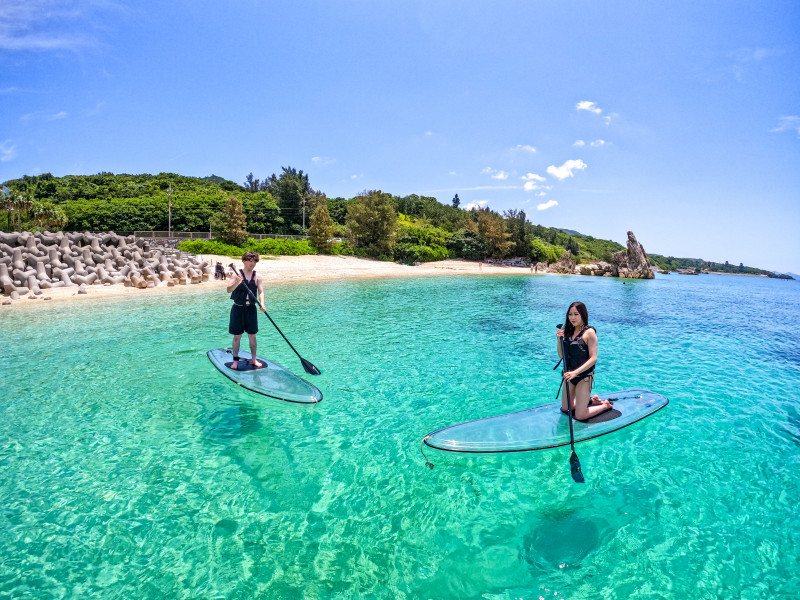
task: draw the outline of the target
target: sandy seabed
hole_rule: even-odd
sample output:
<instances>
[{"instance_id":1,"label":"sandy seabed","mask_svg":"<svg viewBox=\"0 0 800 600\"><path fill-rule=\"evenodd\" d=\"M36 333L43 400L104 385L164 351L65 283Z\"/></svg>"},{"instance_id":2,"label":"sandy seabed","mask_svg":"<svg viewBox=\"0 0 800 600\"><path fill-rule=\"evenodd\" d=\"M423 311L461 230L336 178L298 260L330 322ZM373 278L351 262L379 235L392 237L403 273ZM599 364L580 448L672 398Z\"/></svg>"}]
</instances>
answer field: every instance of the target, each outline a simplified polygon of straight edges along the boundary
<instances>
[{"instance_id":1,"label":"sandy seabed","mask_svg":"<svg viewBox=\"0 0 800 600\"><path fill-rule=\"evenodd\" d=\"M465 274L474 275L533 275L530 268L499 266L483 263L459 260L449 260L422 264L415 266L403 265L391 262L364 259L347 256L304 255L298 256L262 257L256 268L265 283L315 281L337 279L451 275ZM99 299L132 295L137 297L190 292L214 287L225 288L226 281L211 279L199 284L178 285L171 287L162 285L146 289L140 289L121 285L96 285L86 286L86 294L79 294L77 286L42 290L42 294L31 299L29 294L6 305L0 304L0 310L26 306L36 306L40 301L51 302L91 302ZM225 267L232 262L240 269L242 262L228 257L201 254L201 259L214 265L220 261ZM8 298L0 295L0 302Z\"/></svg>"}]
</instances>

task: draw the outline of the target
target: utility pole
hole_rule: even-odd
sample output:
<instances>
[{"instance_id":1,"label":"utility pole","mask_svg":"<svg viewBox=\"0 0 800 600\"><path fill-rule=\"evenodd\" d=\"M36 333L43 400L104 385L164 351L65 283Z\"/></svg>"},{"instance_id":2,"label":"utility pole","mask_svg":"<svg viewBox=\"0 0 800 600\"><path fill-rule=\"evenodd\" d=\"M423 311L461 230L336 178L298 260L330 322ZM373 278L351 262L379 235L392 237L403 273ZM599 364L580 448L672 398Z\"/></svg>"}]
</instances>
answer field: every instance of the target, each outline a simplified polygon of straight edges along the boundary
<instances>
[{"instance_id":1,"label":"utility pole","mask_svg":"<svg viewBox=\"0 0 800 600\"><path fill-rule=\"evenodd\" d=\"M171 238L171 209L172 205L171 200L171 196L173 191L170 183L168 190L168 238Z\"/></svg>"}]
</instances>

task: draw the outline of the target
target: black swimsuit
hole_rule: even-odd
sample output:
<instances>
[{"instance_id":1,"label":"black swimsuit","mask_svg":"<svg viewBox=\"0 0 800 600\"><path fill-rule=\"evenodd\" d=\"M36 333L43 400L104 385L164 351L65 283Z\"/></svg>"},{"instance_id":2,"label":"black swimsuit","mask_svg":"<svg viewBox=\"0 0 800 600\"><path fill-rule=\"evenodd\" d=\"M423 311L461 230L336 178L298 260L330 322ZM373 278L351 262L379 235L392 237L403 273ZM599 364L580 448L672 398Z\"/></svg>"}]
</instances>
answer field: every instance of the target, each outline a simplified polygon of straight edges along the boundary
<instances>
[{"instance_id":1,"label":"black swimsuit","mask_svg":"<svg viewBox=\"0 0 800 600\"><path fill-rule=\"evenodd\" d=\"M567 356L566 360L567 370L571 371L581 367L590 357L588 346L583 339L583 335L589 327L585 327L578 335L566 340L566 350ZM581 381L586 378L593 375L595 368L594 364L587 370L582 372L570 380L573 385L577 385Z\"/></svg>"},{"instance_id":2,"label":"black swimsuit","mask_svg":"<svg viewBox=\"0 0 800 600\"><path fill-rule=\"evenodd\" d=\"M254 334L258 333L258 321L257 317L256 302L252 297L257 297L258 289L255 272L253 272L252 277L249 281L243 276L243 282L235 288L230 296L234 303L231 309L229 324L229 333L233 335L242 335L243 333ZM253 292L253 296L248 293L248 289Z\"/></svg>"}]
</instances>

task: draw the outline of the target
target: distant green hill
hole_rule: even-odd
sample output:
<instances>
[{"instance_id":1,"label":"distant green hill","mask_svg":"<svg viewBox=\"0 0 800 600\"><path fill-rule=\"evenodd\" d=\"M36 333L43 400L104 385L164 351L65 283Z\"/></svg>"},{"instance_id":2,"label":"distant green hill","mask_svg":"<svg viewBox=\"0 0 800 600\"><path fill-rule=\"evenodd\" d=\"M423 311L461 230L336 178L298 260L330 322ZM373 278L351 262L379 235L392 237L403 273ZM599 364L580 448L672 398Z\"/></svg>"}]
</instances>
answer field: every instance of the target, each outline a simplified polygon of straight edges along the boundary
<instances>
[{"instance_id":1,"label":"distant green hill","mask_svg":"<svg viewBox=\"0 0 800 600\"><path fill-rule=\"evenodd\" d=\"M667 257L655 254L648 254L651 262L663 270L672 271L682 269L695 269L699 271L707 270L709 272L737 274L760 275L766 276L772 278L788 278L772 271L746 266L741 263L737 266L726 262L722 263L711 261L707 261L703 259Z\"/></svg>"}]
</instances>

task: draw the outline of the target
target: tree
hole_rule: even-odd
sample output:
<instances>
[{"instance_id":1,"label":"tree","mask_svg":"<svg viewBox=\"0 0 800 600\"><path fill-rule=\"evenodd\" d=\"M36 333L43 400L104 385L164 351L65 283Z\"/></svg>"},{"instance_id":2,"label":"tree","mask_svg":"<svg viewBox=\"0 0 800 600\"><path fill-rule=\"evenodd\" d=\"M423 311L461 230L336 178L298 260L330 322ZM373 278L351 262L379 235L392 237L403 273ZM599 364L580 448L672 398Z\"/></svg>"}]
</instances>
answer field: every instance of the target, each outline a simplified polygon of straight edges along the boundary
<instances>
[{"instance_id":1,"label":"tree","mask_svg":"<svg viewBox=\"0 0 800 600\"><path fill-rule=\"evenodd\" d=\"M460 205L460 200L458 194L455 194L454 198L452 200L452 205L454 208L458 208Z\"/></svg>"},{"instance_id":2,"label":"tree","mask_svg":"<svg viewBox=\"0 0 800 600\"><path fill-rule=\"evenodd\" d=\"M66 224L68 220L66 214L62 208L48 201L46 202L33 201L31 209L31 214L35 222L40 229L63 228Z\"/></svg>"},{"instance_id":3,"label":"tree","mask_svg":"<svg viewBox=\"0 0 800 600\"><path fill-rule=\"evenodd\" d=\"M529 252L530 242L530 236L526 226L526 216L524 211L514 209L503 212L506 220L506 225L510 236L509 240L511 244L509 250L512 255L520 257L527 256Z\"/></svg>"},{"instance_id":4,"label":"tree","mask_svg":"<svg viewBox=\"0 0 800 600\"><path fill-rule=\"evenodd\" d=\"M310 225L308 229L308 233L312 243L320 252L329 253L331 245L330 241L334 234L334 224L327 207L327 202L320 201L316 203L310 218Z\"/></svg>"},{"instance_id":5,"label":"tree","mask_svg":"<svg viewBox=\"0 0 800 600\"><path fill-rule=\"evenodd\" d=\"M361 194L348 206L346 223L351 235L355 248L362 250L367 256L390 256L396 237L397 215L391 195L378 191L366 191Z\"/></svg>"},{"instance_id":6,"label":"tree","mask_svg":"<svg viewBox=\"0 0 800 600\"><path fill-rule=\"evenodd\" d=\"M259 179L254 178L252 171L246 177L244 184L245 188L250 192L256 192L260 190L261 183Z\"/></svg>"},{"instance_id":7,"label":"tree","mask_svg":"<svg viewBox=\"0 0 800 600\"><path fill-rule=\"evenodd\" d=\"M211 217L211 229L217 239L225 243L241 246L246 242L248 235L246 229L246 219L241 201L237 198L232 196L227 198L223 210Z\"/></svg>"},{"instance_id":8,"label":"tree","mask_svg":"<svg viewBox=\"0 0 800 600\"><path fill-rule=\"evenodd\" d=\"M501 215L492 211L487 207L478 211L478 215L477 228L479 236L483 239L486 245L488 257L495 258L502 258L506 256L511 246L509 239L510 235L506 233L504 220Z\"/></svg>"},{"instance_id":9,"label":"tree","mask_svg":"<svg viewBox=\"0 0 800 600\"><path fill-rule=\"evenodd\" d=\"M292 167L282 167L282 172L280 176L273 174L266 180L266 189L276 200L281 210L281 215L287 223L297 225L299 230L302 224L303 208L306 195L312 191L309 182L308 175Z\"/></svg>"}]
</instances>

